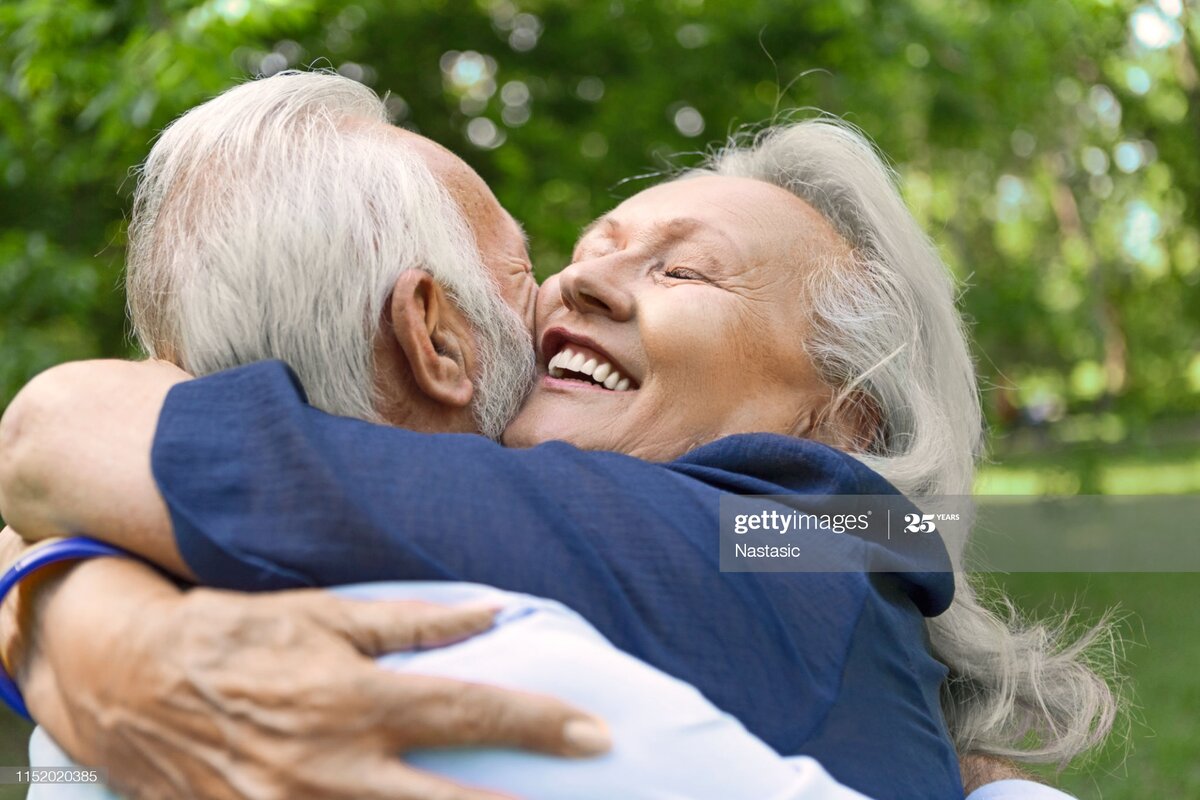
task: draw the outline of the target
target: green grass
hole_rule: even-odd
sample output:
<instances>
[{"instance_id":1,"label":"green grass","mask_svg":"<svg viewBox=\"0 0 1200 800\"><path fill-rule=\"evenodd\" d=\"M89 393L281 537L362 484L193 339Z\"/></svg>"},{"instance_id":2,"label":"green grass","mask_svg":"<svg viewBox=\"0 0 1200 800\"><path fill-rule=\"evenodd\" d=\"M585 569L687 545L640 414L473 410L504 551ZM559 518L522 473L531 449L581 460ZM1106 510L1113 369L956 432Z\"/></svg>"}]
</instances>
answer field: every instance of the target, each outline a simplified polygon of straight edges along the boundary
<instances>
[{"instance_id":1,"label":"green grass","mask_svg":"<svg viewBox=\"0 0 1200 800\"><path fill-rule=\"evenodd\" d=\"M26 747L32 727L26 724L5 708L0 711L0 766L23 766L28 763ZM11 785L0 785L0 800L19 800L25 797L27 787Z\"/></svg>"},{"instance_id":2,"label":"green grass","mask_svg":"<svg viewBox=\"0 0 1200 800\"><path fill-rule=\"evenodd\" d=\"M1193 440L1157 442L1153 444L1109 446L1092 443L1043 451L1003 454L1001 463L988 465L980 471L976 484L976 493L998 495L1089 494L1177 494L1200 493L1200 448Z\"/></svg>"},{"instance_id":3,"label":"green grass","mask_svg":"<svg viewBox=\"0 0 1200 800\"><path fill-rule=\"evenodd\" d=\"M1036 618L1075 607L1084 619L1097 620L1107 609L1119 608L1123 616L1125 670L1130 686L1130 722L1127 739L1113 738L1105 749L1091 761L1057 773L1052 769L1039 770L1050 782L1079 797L1118 800L1200 797L1200 679L1200 633L1196 621L1196 602L1200 595L1200 573L1024 573L992 576L1024 612ZM1007 455L1002 462L981 470L976 492L988 494L1169 494L1200 493L1200 448L1186 436L1149 445L1112 447L1092 444L1045 452Z\"/></svg>"},{"instance_id":4,"label":"green grass","mask_svg":"<svg viewBox=\"0 0 1200 800\"><path fill-rule=\"evenodd\" d=\"M1075 605L1085 618L1096 619L1108 608L1118 607L1124 612L1125 668L1131 686L1131 724L1127 742L1114 739L1094 761L1057 774L1051 769L1038 770L1054 784L1079 797L1118 800L1200 797L1200 725L1196 724L1200 708L1200 645L1194 607L1200 592L1200 574L1179 573L1161 574L1133 573L1124 574L1028 573L995 577L1023 611L1033 615L1046 615Z\"/></svg>"}]
</instances>

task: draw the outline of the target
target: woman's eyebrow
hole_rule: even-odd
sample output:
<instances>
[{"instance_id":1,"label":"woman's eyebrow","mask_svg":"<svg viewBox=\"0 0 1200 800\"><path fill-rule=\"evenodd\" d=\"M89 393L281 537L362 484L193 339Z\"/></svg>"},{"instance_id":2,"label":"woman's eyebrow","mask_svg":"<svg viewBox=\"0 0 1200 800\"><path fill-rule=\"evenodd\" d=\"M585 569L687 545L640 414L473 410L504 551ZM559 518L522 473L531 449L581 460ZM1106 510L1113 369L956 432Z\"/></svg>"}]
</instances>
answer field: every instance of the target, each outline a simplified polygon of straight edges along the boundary
<instances>
[{"instance_id":1,"label":"woman's eyebrow","mask_svg":"<svg viewBox=\"0 0 1200 800\"><path fill-rule=\"evenodd\" d=\"M706 221L693 217L676 217L654 225L658 229L661 240L667 242L674 242L688 237L695 233L715 235L730 244L728 235L719 228Z\"/></svg>"},{"instance_id":2,"label":"woman's eyebrow","mask_svg":"<svg viewBox=\"0 0 1200 800\"><path fill-rule=\"evenodd\" d=\"M730 236L718 227L697 217L681 216L654 223L644 235L644 240L656 247L667 247L685 242L691 236L696 234L706 238L713 237L721 240L733 254L740 254L740 250ZM576 242L576 248L590 235L601 230L607 235L612 236L622 225L609 214L598 218L584 228ZM704 259L715 264L720 260Z\"/></svg>"},{"instance_id":3,"label":"woman's eyebrow","mask_svg":"<svg viewBox=\"0 0 1200 800\"><path fill-rule=\"evenodd\" d=\"M663 247L688 243L690 238L694 236L705 241L719 240L727 248L728 254L736 259L741 257L742 251L727 232L707 221L689 216L672 218L655 225L653 242L656 246ZM719 264L721 260L713 257L711 253L707 253L707 257L700 259L713 264Z\"/></svg>"},{"instance_id":4,"label":"woman's eyebrow","mask_svg":"<svg viewBox=\"0 0 1200 800\"><path fill-rule=\"evenodd\" d=\"M673 218L652 224L657 235L657 239L665 243L671 242L685 238L692 233L699 232L716 235L731 244L728 235L723 231L709 223L696 217L686 216ZM576 242L581 241L592 233L602 228L608 229L608 233L620 228L620 223L610 215L605 215L598 218L586 226L581 232Z\"/></svg>"}]
</instances>

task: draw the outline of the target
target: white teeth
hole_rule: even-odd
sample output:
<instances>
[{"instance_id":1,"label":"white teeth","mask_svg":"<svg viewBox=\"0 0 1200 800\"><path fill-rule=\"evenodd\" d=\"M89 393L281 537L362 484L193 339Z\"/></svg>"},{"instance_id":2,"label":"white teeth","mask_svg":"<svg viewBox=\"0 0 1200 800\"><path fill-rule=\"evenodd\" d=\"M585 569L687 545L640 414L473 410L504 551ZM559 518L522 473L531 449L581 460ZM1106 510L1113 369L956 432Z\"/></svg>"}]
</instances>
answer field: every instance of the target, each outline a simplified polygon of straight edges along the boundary
<instances>
[{"instance_id":1,"label":"white teeth","mask_svg":"<svg viewBox=\"0 0 1200 800\"><path fill-rule=\"evenodd\" d=\"M597 358L578 353L568 347L564 347L557 355L550 359L547 366L548 373L553 377L562 378L567 371L591 376L594 382L614 391L627 391L631 384L631 380L621 375L610 363L601 361Z\"/></svg>"},{"instance_id":2,"label":"white teeth","mask_svg":"<svg viewBox=\"0 0 1200 800\"><path fill-rule=\"evenodd\" d=\"M548 365L548 372L555 377L561 377L562 372L573 356L573 352L568 349L564 349L551 359Z\"/></svg>"}]
</instances>

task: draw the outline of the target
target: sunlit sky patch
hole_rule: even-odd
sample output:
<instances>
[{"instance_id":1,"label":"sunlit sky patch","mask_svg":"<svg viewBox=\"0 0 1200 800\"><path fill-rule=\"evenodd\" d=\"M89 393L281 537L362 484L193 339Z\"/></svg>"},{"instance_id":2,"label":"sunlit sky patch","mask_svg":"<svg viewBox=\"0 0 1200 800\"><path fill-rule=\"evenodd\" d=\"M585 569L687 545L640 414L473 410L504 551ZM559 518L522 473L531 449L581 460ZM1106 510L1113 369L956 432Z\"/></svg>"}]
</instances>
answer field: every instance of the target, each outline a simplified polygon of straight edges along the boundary
<instances>
[{"instance_id":1,"label":"sunlit sky patch","mask_svg":"<svg viewBox=\"0 0 1200 800\"><path fill-rule=\"evenodd\" d=\"M1163 49L1179 42L1182 36L1182 29L1178 22L1161 6L1166 5L1173 9L1175 0L1161 0L1158 6L1152 5L1144 5L1137 8L1130 17L1130 27L1135 41L1142 46L1152 50Z\"/></svg>"}]
</instances>

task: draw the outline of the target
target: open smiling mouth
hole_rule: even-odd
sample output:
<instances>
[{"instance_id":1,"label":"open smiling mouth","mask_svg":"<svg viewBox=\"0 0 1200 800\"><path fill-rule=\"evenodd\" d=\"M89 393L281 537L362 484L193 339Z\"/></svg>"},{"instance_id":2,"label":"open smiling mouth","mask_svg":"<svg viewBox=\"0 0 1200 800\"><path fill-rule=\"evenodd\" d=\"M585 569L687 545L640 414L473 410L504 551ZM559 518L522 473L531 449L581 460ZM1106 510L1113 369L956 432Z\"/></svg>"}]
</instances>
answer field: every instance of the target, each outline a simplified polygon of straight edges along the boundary
<instances>
[{"instance_id":1,"label":"open smiling mouth","mask_svg":"<svg viewBox=\"0 0 1200 800\"><path fill-rule=\"evenodd\" d=\"M567 380L571 380L613 391L626 391L637 387L632 385L631 379L621 374L617 367L600 355L592 353L588 349L572 345L566 345L548 362L548 372L550 377Z\"/></svg>"}]
</instances>

